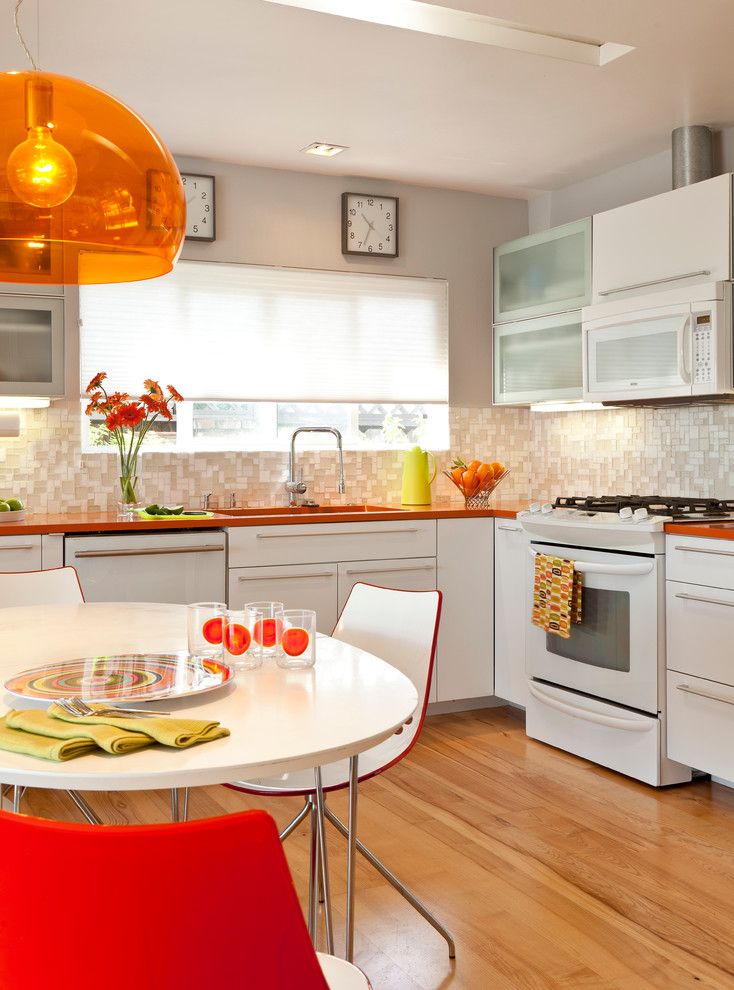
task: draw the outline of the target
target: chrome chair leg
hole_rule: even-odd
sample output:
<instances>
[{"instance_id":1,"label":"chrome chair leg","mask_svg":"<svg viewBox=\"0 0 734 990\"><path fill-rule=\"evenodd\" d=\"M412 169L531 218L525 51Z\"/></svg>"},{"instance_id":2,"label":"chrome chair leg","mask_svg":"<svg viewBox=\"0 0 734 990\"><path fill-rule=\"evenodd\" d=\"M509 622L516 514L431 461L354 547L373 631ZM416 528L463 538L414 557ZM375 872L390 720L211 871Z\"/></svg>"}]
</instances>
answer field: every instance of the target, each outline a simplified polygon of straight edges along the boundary
<instances>
[{"instance_id":1,"label":"chrome chair leg","mask_svg":"<svg viewBox=\"0 0 734 990\"><path fill-rule=\"evenodd\" d=\"M355 907L356 899L356 854L357 848L356 841L358 790L358 755L350 757L349 766L349 801L347 837L348 845L347 870L346 942L346 948L345 957L348 962L353 962L354 952Z\"/></svg>"},{"instance_id":2,"label":"chrome chair leg","mask_svg":"<svg viewBox=\"0 0 734 990\"><path fill-rule=\"evenodd\" d=\"M308 927L309 935L314 946L316 947L317 931L318 895L319 854L318 823L316 807L313 797L309 797L309 806L311 817L310 854L309 873L308 912Z\"/></svg>"},{"instance_id":3,"label":"chrome chair leg","mask_svg":"<svg viewBox=\"0 0 734 990\"><path fill-rule=\"evenodd\" d=\"M324 904L324 919L327 953L334 955L334 937L332 917L332 906L331 902L326 829L325 822L325 805L321 771L321 767L316 767L315 772L318 837L320 867L318 880L319 884L319 901Z\"/></svg>"},{"instance_id":4,"label":"chrome chair leg","mask_svg":"<svg viewBox=\"0 0 734 990\"><path fill-rule=\"evenodd\" d=\"M414 896L366 846L358 839L356 839L356 848L365 858L418 912L447 942L449 950L449 958L455 958L455 941L448 931L428 909L425 905ZM344 838L349 839L349 830L327 805L325 809L325 816Z\"/></svg>"},{"instance_id":5,"label":"chrome chair leg","mask_svg":"<svg viewBox=\"0 0 734 990\"><path fill-rule=\"evenodd\" d=\"M311 809L310 801L306 801L303 807L290 823L284 828L279 837L281 842L284 842L309 814Z\"/></svg>"},{"instance_id":6,"label":"chrome chair leg","mask_svg":"<svg viewBox=\"0 0 734 990\"><path fill-rule=\"evenodd\" d=\"M68 790L67 793L78 809L88 824L95 825L101 825L102 821L97 815L86 801L76 790Z\"/></svg>"},{"instance_id":7,"label":"chrome chair leg","mask_svg":"<svg viewBox=\"0 0 734 990\"><path fill-rule=\"evenodd\" d=\"M178 788L171 788L170 794L171 800L171 818L174 823L180 821L180 812L179 793Z\"/></svg>"},{"instance_id":8,"label":"chrome chair leg","mask_svg":"<svg viewBox=\"0 0 734 990\"><path fill-rule=\"evenodd\" d=\"M182 822L187 822L188 820L189 790L188 786L183 789L183 796L181 818Z\"/></svg>"},{"instance_id":9,"label":"chrome chair leg","mask_svg":"<svg viewBox=\"0 0 734 990\"><path fill-rule=\"evenodd\" d=\"M12 809L13 813L18 814L20 813L20 804L24 789L16 785L13 787L12 798Z\"/></svg>"}]
</instances>

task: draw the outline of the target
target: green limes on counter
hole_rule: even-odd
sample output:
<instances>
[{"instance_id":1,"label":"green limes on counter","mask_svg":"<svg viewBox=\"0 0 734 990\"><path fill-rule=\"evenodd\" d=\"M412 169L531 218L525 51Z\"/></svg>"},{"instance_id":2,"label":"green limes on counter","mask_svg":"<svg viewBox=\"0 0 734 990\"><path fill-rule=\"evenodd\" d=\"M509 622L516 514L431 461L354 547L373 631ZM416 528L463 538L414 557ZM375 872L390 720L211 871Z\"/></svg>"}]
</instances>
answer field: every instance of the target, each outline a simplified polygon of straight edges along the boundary
<instances>
[{"instance_id":1,"label":"green limes on counter","mask_svg":"<svg viewBox=\"0 0 734 990\"><path fill-rule=\"evenodd\" d=\"M160 506L157 504L151 504L144 509L145 513L150 516L177 516L182 514L184 510L183 505L174 506L170 507L166 506Z\"/></svg>"},{"instance_id":2,"label":"green limes on counter","mask_svg":"<svg viewBox=\"0 0 734 990\"><path fill-rule=\"evenodd\" d=\"M10 507L8 503L4 501L0 501L0 512L6 512L11 511Z\"/></svg>"},{"instance_id":3,"label":"green limes on counter","mask_svg":"<svg viewBox=\"0 0 734 990\"><path fill-rule=\"evenodd\" d=\"M145 513L149 515L156 515L160 513L160 507L156 504L152 504L145 507Z\"/></svg>"},{"instance_id":4,"label":"green limes on counter","mask_svg":"<svg viewBox=\"0 0 734 990\"><path fill-rule=\"evenodd\" d=\"M25 508L24 504L22 500L18 498L13 497L6 500L5 501L11 511L21 511Z\"/></svg>"}]
</instances>

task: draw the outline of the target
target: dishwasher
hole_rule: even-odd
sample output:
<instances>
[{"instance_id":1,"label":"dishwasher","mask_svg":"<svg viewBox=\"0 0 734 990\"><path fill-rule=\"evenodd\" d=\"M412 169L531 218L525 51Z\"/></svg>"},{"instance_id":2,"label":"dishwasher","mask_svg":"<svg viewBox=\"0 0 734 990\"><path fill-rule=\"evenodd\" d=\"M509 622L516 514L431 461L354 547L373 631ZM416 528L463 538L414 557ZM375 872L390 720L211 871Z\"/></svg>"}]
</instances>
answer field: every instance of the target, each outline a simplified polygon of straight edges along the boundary
<instances>
[{"instance_id":1,"label":"dishwasher","mask_svg":"<svg viewBox=\"0 0 734 990\"><path fill-rule=\"evenodd\" d=\"M64 537L64 563L77 569L86 602L116 601L185 604L200 601L225 602L226 572L226 535L224 530L100 534Z\"/></svg>"}]
</instances>

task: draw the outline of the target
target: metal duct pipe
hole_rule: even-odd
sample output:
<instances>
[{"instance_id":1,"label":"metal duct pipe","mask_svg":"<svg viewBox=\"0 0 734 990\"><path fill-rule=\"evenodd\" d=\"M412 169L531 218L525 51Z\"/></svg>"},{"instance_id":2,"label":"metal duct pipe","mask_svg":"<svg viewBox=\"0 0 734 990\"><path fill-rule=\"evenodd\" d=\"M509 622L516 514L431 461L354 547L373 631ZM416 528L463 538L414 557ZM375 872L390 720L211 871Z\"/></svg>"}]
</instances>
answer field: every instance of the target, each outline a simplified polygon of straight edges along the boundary
<instances>
[{"instance_id":1,"label":"metal duct pipe","mask_svg":"<svg viewBox=\"0 0 734 990\"><path fill-rule=\"evenodd\" d=\"M672 184L674 189L698 182L713 177L713 135L711 129L704 125L689 125L676 128L672 133Z\"/></svg>"}]
</instances>

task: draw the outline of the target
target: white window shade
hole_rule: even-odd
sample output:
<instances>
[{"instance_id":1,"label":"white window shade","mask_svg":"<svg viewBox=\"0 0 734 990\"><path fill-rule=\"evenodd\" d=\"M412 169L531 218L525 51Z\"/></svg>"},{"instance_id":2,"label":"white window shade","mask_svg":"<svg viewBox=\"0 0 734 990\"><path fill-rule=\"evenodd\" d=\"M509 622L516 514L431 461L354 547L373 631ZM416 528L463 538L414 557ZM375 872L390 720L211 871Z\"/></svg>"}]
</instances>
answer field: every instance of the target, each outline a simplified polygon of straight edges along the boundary
<instances>
[{"instance_id":1,"label":"white window shade","mask_svg":"<svg viewBox=\"0 0 734 990\"><path fill-rule=\"evenodd\" d=\"M144 376L175 385L187 399L225 400L232 401L443 403L448 402L448 315L447 282L435 279L180 261L170 276L129 284L82 286L80 292L82 386L99 370L107 371L112 388L138 393Z\"/></svg>"}]
</instances>

